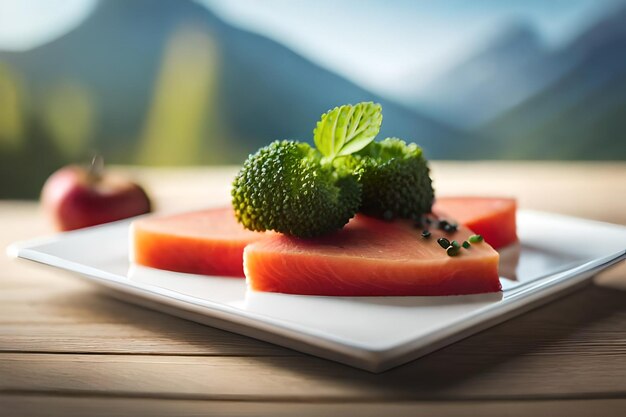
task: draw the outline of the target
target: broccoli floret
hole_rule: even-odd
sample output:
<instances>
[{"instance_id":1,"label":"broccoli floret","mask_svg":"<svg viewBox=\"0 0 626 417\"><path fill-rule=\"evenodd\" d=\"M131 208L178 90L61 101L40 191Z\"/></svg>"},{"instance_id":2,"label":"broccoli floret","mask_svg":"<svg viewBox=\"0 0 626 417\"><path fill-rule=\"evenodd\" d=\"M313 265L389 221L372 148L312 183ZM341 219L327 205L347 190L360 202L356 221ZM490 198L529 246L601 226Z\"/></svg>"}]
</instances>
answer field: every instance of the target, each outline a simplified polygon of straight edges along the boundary
<instances>
[{"instance_id":1,"label":"broccoli floret","mask_svg":"<svg viewBox=\"0 0 626 417\"><path fill-rule=\"evenodd\" d=\"M356 177L345 173L341 174L329 167L321 164L321 155L307 144L290 141L276 141L248 157L233 183L232 194L232 203L239 221L245 228L255 231L271 230L294 236L306 238L318 236L341 228L357 213L361 199L361 188Z\"/></svg>"},{"instance_id":2,"label":"broccoli floret","mask_svg":"<svg viewBox=\"0 0 626 417\"><path fill-rule=\"evenodd\" d=\"M423 157L421 148L414 143L408 144L399 139L389 138L379 142L373 142L357 154L350 160L346 161L359 176L362 187L362 204L360 211L366 214L387 219L396 218L416 218L431 211L434 198L434 193L426 159Z\"/></svg>"}]
</instances>

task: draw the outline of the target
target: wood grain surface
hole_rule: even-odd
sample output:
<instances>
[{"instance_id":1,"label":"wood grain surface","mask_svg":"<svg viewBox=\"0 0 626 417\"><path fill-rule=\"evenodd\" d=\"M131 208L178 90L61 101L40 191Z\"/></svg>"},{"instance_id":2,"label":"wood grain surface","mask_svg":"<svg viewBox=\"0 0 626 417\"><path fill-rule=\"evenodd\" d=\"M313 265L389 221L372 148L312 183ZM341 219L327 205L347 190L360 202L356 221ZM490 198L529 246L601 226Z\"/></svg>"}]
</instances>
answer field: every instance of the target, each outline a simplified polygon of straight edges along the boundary
<instances>
[{"instance_id":1,"label":"wood grain surface","mask_svg":"<svg viewBox=\"0 0 626 417\"><path fill-rule=\"evenodd\" d=\"M118 415L217 415L240 416L263 415L336 416L418 415L445 415L626 416L626 267L623 263L596 277L592 284L549 304L393 370L376 375L227 332L189 322L112 299L95 288L66 273L30 263L14 261L2 256L0 260L0 416L60 415L93 416ZM518 197L521 207L557 212L626 225L626 164L480 163L439 163L432 167L438 194L507 195ZM229 182L236 169L227 167L211 169L118 169L132 174L148 186L160 211L176 211L228 203ZM0 201L0 244L3 248L11 242L52 232L36 202Z\"/></svg>"}]
</instances>

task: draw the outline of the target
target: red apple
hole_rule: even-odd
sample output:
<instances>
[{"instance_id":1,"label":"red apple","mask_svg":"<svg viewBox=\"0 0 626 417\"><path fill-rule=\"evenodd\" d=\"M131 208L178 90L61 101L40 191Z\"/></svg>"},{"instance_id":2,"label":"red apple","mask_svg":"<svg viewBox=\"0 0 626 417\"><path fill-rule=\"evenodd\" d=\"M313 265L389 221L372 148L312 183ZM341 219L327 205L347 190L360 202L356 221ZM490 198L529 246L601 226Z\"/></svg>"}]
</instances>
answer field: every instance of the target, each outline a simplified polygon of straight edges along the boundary
<instances>
[{"instance_id":1,"label":"red apple","mask_svg":"<svg viewBox=\"0 0 626 417\"><path fill-rule=\"evenodd\" d=\"M41 198L44 209L50 216L57 229L63 231L72 230L114 221L150 212L151 208L150 200L143 188L127 179L103 172L101 160L94 160L90 168L73 165L62 168L51 175L44 185Z\"/></svg>"}]
</instances>

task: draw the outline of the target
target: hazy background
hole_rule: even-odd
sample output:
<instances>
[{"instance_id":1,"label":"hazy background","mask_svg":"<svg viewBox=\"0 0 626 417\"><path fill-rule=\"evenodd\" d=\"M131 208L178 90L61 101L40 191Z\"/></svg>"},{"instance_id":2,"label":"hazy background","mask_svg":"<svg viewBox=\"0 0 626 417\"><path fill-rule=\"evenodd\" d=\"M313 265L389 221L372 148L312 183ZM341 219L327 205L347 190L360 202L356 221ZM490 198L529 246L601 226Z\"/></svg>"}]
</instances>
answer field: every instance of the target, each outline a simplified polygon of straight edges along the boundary
<instances>
[{"instance_id":1,"label":"hazy background","mask_svg":"<svg viewBox=\"0 0 626 417\"><path fill-rule=\"evenodd\" d=\"M109 163L167 165L240 163L248 153L273 140L288 138L310 141L315 122L322 112L337 105L367 100L380 101L385 112L381 136L398 136L421 144L430 159L626 160L626 3L621 1L577 0L464 1L270 0L0 0L0 197L36 198L46 176L64 164L88 161L94 152L102 153Z\"/></svg>"}]
</instances>

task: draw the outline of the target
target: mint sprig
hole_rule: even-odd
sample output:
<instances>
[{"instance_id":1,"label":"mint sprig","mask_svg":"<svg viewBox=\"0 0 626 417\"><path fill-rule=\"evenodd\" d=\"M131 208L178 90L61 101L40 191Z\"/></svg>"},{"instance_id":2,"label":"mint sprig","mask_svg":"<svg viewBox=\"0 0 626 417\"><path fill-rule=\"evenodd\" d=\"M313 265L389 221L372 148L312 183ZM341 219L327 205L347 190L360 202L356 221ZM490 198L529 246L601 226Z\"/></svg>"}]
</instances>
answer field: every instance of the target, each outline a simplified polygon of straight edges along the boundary
<instances>
[{"instance_id":1,"label":"mint sprig","mask_svg":"<svg viewBox=\"0 0 626 417\"><path fill-rule=\"evenodd\" d=\"M359 151L372 142L379 132L382 121L382 109L380 104L369 102L364 102L354 105L344 105L333 109L324 114L318 122L314 132L314 143L321 154L330 161L337 157L346 156Z\"/></svg>"}]
</instances>

